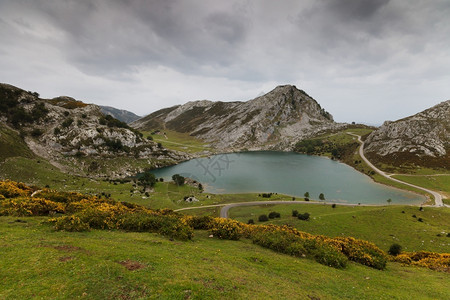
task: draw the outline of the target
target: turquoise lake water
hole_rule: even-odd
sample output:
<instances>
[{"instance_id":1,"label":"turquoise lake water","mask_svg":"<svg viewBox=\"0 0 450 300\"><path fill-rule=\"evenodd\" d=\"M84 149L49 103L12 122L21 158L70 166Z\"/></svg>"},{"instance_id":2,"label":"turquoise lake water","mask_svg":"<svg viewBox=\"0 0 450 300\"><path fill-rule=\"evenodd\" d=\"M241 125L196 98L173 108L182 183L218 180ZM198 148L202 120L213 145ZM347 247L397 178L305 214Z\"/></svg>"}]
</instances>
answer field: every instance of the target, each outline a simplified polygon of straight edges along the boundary
<instances>
[{"instance_id":1,"label":"turquoise lake water","mask_svg":"<svg viewBox=\"0 0 450 300\"><path fill-rule=\"evenodd\" d=\"M392 199L392 204L419 204L425 201L425 197L420 195L385 186L374 182L371 178L359 172L347 165L323 157L311 156L289 152L251 152L214 155L208 158L200 158L181 163L177 165L159 169L151 170L156 177L162 177L166 180L171 180L172 174L179 174L201 182L207 192L219 194L224 193L230 194L235 193L278 193L301 197L308 191L312 200L318 199L320 193L324 193L326 201L340 203L387 204L387 199Z\"/></svg>"}]
</instances>

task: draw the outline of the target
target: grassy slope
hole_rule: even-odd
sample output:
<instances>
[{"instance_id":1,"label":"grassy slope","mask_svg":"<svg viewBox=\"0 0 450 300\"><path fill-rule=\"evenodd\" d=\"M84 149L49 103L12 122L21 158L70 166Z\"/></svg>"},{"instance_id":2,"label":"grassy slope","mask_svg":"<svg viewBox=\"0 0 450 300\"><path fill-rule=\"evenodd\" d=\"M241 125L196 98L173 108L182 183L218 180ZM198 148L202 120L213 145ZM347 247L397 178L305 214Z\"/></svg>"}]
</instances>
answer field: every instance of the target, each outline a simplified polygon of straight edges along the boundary
<instances>
[{"instance_id":1,"label":"grassy slope","mask_svg":"<svg viewBox=\"0 0 450 300\"><path fill-rule=\"evenodd\" d=\"M7 158L19 156L30 158L34 157L34 154L32 152L27 146L23 140L18 133L2 124L0 127L0 163L6 160Z\"/></svg>"},{"instance_id":2,"label":"grassy slope","mask_svg":"<svg viewBox=\"0 0 450 300\"><path fill-rule=\"evenodd\" d=\"M439 192L445 196L446 198L450 199L450 174L446 175L438 176L417 176L397 175L393 177L403 181L434 190Z\"/></svg>"},{"instance_id":3,"label":"grassy slope","mask_svg":"<svg viewBox=\"0 0 450 300\"><path fill-rule=\"evenodd\" d=\"M315 234L321 234L329 236L351 236L373 242L382 249L387 251L392 243L398 243L403 246L405 251L416 251L423 250L450 253L450 238L445 235L450 232L449 222L450 218L450 209L425 207L421 212L418 207L400 206L372 207L352 207L338 206L334 208L328 205L297 204L299 205L288 204L290 205L278 205L243 207L235 207L229 211L230 217L243 222L253 219L259 224L257 216L274 211L281 213L282 218L270 221L275 224L289 224L303 231ZM311 214L311 219L307 221L298 220L290 215L294 209L302 213L307 212ZM424 222L419 222L417 218L422 218Z\"/></svg>"},{"instance_id":4,"label":"grassy slope","mask_svg":"<svg viewBox=\"0 0 450 300\"><path fill-rule=\"evenodd\" d=\"M0 217L0 248L3 256L0 262L0 298L11 299L51 298L66 299L80 298L103 299L137 299L141 298L176 299L226 299L271 298L306 299L314 297L324 299L443 299L449 297L449 274L413 267L404 267L392 262L384 272L351 263L347 270L339 270L324 266L307 259L300 259L276 253L245 241L225 241L208 238L206 232L199 232L192 242L171 241L156 234L142 233L129 233L118 231L95 231L84 233L54 232L49 226L39 223L46 218L26 218L26 223L15 222L16 218ZM145 268L129 271L118 263L127 260L138 262Z\"/></svg>"},{"instance_id":5,"label":"grassy slope","mask_svg":"<svg viewBox=\"0 0 450 300\"><path fill-rule=\"evenodd\" d=\"M150 135L151 131L143 131L144 136L151 136L155 142L161 143L165 148L189 153L195 153L212 150L207 143L200 140L192 136L187 133L182 133L165 129L167 130L162 131L166 133L167 139L162 134L158 134Z\"/></svg>"}]
</instances>

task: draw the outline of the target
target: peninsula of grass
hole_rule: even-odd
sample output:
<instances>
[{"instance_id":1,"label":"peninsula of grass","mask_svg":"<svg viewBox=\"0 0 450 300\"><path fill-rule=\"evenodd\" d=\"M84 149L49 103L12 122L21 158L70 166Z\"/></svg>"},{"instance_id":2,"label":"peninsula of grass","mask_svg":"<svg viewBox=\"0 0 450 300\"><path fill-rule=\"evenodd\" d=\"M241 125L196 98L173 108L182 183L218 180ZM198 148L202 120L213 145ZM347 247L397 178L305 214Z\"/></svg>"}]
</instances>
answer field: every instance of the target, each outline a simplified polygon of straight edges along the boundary
<instances>
[{"instance_id":1,"label":"peninsula of grass","mask_svg":"<svg viewBox=\"0 0 450 300\"><path fill-rule=\"evenodd\" d=\"M164 148L188 153L193 154L204 152L209 152L213 150L207 143L192 136L187 133L182 133L166 129L166 130L157 131L157 133L154 131L143 131L144 137L150 137L154 141L160 143Z\"/></svg>"}]
</instances>

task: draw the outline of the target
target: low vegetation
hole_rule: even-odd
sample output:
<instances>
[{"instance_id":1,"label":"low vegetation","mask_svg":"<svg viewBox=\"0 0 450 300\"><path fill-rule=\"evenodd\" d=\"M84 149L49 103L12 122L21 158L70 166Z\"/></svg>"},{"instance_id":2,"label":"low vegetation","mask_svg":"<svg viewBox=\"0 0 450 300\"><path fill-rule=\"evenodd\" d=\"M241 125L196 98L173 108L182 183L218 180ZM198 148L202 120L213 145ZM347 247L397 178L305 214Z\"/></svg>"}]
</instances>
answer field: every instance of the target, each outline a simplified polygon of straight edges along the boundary
<instances>
[{"instance_id":1,"label":"low vegetation","mask_svg":"<svg viewBox=\"0 0 450 300\"><path fill-rule=\"evenodd\" d=\"M228 219L208 217L185 216L177 214L170 210L151 210L142 206L124 202L117 202L108 198L94 197L77 193L67 193L27 186L21 183L3 180L0 184L0 215L21 216L54 216L59 214L63 216L50 218L48 222L54 224L55 230L82 232L92 229L119 229L129 231L157 232L164 235L181 240L192 240L194 229L208 230L219 239L238 240L243 237L250 239L256 244L266 247L279 252L301 257L310 257L323 264L337 268L344 268L347 264L347 259L377 269L384 269L388 258L386 254L372 243L350 237L341 237L331 238L321 235L314 235L300 231L290 226L262 225L251 225ZM445 267L450 267L450 257L431 254L427 256L427 263L423 266L446 271ZM279 217L279 213L273 212L269 214L274 218Z\"/></svg>"}]
</instances>

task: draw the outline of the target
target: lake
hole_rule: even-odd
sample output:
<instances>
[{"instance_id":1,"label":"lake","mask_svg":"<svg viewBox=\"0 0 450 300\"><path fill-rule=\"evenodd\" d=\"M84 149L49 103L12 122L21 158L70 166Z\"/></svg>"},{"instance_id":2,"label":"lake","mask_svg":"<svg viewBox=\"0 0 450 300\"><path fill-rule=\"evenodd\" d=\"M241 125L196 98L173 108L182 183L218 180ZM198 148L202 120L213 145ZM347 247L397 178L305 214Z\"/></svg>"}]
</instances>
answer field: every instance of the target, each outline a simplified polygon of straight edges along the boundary
<instances>
[{"instance_id":1,"label":"lake","mask_svg":"<svg viewBox=\"0 0 450 300\"><path fill-rule=\"evenodd\" d=\"M224 193L230 194L235 193L279 193L303 198L304 192L309 192L311 201L318 199L320 193L324 194L327 202L332 201L338 203L387 204L387 199L392 199L392 204L419 204L425 201L425 197L420 195L376 183L369 177L342 163L323 157L311 156L290 152L274 152L263 151L259 152L232 153L215 155L208 158L199 158L168 167L152 170L153 174L157 177L162 177L166 180L171 180L172 174L179 174L201 182L206 192L219 194Z\"/></svg>"}]
</instances>

